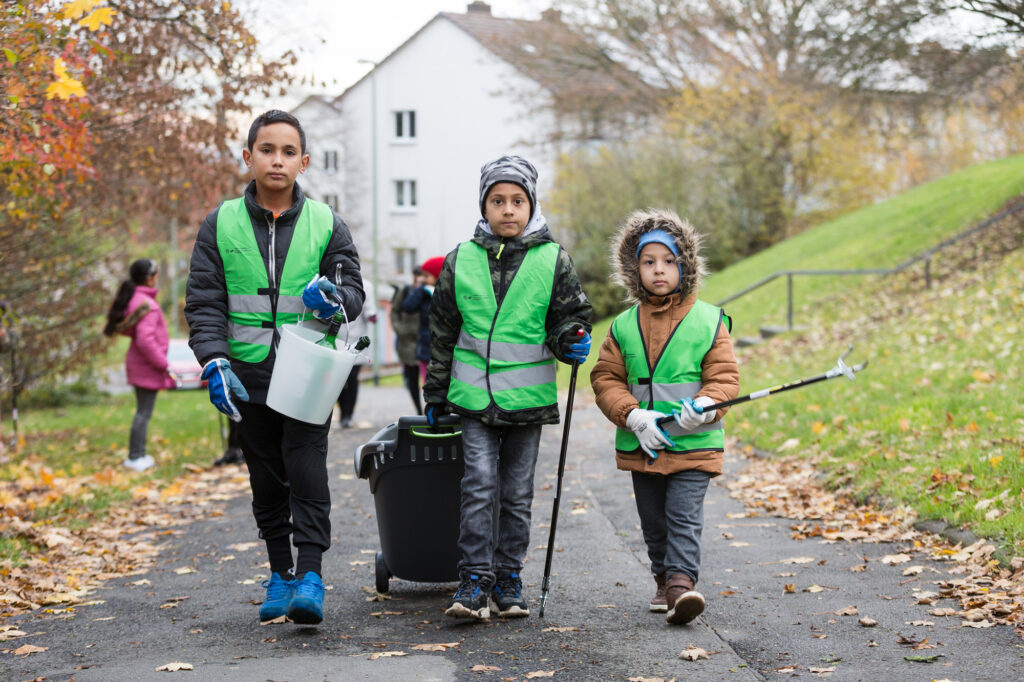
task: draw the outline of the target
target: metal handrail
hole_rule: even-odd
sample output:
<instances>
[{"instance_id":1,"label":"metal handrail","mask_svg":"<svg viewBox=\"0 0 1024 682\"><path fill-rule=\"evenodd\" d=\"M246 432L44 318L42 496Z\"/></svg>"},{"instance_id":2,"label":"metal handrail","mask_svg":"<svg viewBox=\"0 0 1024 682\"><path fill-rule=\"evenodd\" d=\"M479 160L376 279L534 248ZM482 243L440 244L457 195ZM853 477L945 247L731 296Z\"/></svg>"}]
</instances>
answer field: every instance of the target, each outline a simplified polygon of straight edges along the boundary
<instances>
[{"instance_id":1,"label":"metal handrail","mask_svg":"<svg viewBox=\"0 0 1024 682\"><path fill-rule=\"evenodd\" d=\"M1024 209L1024 202L1021 202L992 216L964 231L951 237L891 268L851 269L806 269L778 271L719 301L714 305L721 307L783 276L787 277L787 327L790 332L793 328L793 277L799 275L807 276L830 275L846 276L861 275L887 275L898 274L924 260L926 288L931 288L931 259L938 252L978 232L988 228L1009 216Z\"/></svg>"}]
</instances>

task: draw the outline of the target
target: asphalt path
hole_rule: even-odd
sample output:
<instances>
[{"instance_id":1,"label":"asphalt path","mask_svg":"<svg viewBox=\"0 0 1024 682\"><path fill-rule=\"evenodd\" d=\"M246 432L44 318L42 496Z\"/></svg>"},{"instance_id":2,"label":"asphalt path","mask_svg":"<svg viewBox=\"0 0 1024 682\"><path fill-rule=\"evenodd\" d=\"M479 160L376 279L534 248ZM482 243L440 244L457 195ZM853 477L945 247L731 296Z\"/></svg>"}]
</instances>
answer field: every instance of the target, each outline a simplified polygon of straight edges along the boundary
<instances>
[{"instance_id":1,"label":"asphalt path","mask_svg":"<svg viewBox=\"0 0 1024 682\"><path fill-rule=\"evenodd\" d=\"M442 613L455 586L392 580L389 600L375 601L373 558L379 546L373 499L366 481L354 477L354 449L410 406L402 388L363 387L354 428L331 432L329 468L333 500L333 546L324 558L325 620L320 626L260 625L256 616L268 570L245 495L224 503L222 512L163 537L161 559L145 574L112 581L92 596L99 604L77 607L72 614L34 614L12 622L33 636L1 644L10 651L27 642L47 650L25 656L0 653L0 680L166 680L168 675L205 680L518 680L531 679L596 680L661 679L733 680L829 677L838 680L1007 680L1024 678L1024 643L1006 626L980 630L961 626L959 618L930 616L913 594L944 576L944 564L926 562L926 571L909 582L900 568L876 561L900 546L792 540L787 519L743 516L745 508L714 482L707 496L701 588L709 604L704 615L687 627L670 626L646 608L653 588L627 473L616 471L611 447L613 430L584 391L577 396L559 520L551 589L544 620L537 613L562 427L545 428L537 472L533 535L524 580L533 616L476 623L449 619ZM850 606L879 622L869 629L836 612ZM191 664L192 672L159 672L155 669L175 661ZM691 647L709 655L694 662L678 657ZM729 455L726 476L748 462ZM916 651L899 642L901 638L934 646ZM783 563L798 556L814 559L803 564ZM848 570L866 562L866 571Z\"/></svg>"}]
</instances>

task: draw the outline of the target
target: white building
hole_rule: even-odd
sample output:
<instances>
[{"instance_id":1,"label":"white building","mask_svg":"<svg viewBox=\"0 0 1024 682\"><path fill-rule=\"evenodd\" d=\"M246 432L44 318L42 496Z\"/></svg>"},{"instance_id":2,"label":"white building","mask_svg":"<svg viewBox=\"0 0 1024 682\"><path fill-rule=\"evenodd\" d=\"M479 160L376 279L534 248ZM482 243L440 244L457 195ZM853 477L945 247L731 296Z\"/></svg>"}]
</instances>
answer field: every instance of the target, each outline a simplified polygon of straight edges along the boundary
<instances>
[{"instance_id":1,"label":"white building","mask_svg":"<svg viewBox=\"0 0 1024 682\"><path fill-rule=\"evenodd\" d=\"M410 269L430 257L445 254L470 236L480 215L478 201L479 168L505 152L526 156L538 168L541 203L552 185L555 155L566 145L601 134L590 111L571 117L557 117L549 106L560 90L592 89L619 100L620 82L607 75L583 71L552 53L552 44L572 45L565 37L581 40L562 23L560 13L549 9L538 22L494 17L487 3L472 2L465 13L440 13L335 100L311 96L294 111L306 128L311 156L310 168L300 182L312 198L329 202L338 196L340 212L352 230L366 275L372 278L375 241L379 283L408 280ZM380 287L381 296L387 296L387 287Z\"/></svg>"},{"instance_id":2,"label":"white building","mask_svg":"<svg viewBox=\"0 0 1024 682\"><path fill-rule=\"evenodd\" d=\"M538 21L494 17L487 3L471 2L464 13L441 12L336 99L309 97L294 112L306 128L311 162L300 182L310 197L335 205L352 230L365 276L376 281L383 317L391 290L387 283L410 281L412 268L432 256L445 254L471 235L479 217L479 167L506 152L529 158L539 171L538 189L542 205L554 179L554 160L560 150L601 136L602 117L615 117L625 99L622 81L633 76L614 65L605 72L582 69L574 57L586 42L563 23L559 12L548 9ZM574 108L585 99L584 111L558 116L551 104L570 93ZM389 360L392 343L388 343L381 360Z\"/></svg>"}]
</instances>

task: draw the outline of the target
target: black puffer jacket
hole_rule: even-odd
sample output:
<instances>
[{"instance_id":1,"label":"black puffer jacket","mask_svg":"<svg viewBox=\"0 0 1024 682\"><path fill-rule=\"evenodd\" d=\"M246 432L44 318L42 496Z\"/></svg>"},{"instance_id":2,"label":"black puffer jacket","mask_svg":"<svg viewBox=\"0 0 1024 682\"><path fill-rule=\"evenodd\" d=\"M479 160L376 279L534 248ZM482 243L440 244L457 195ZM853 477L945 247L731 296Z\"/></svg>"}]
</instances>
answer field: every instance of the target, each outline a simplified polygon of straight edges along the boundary
<instances>
[{"instance_id":1,"label":"black puffer jacket","mask_svg":"<svg viewBox=\"0 0 1024 682\"><path fill-rule=\"evenodd\" d=\"M204 364L218 357L230 358L227 338L228 302L223 263L217 245L217 208L205 218L199 231L192 255L186 294L185 315L190 328L189 343L200 363ZM256 204L255 183L251 181L244 194L245 205L249 213L258 245L269 277L270 267L270 233L274 234L274 282L280 281L296 218L301 212L305 198L297 183L294 187L292 207L274 219L273 213ZM365 295L362 285L358 255L348 228L339 216L335 215L333 232L319 265L319 273L334 279L337 262L342 265L341 297L349 319L354 319L361 311ZM276 356L275 351L279 337L275 334L274 347L267 358L258 364L232 360L232 368L249 394L251 402L264 404ZM275 311L277 302L275 293L273 300ZM310 279L317 274L311 271L308 275Z\"/></svg>"}]
</instances>

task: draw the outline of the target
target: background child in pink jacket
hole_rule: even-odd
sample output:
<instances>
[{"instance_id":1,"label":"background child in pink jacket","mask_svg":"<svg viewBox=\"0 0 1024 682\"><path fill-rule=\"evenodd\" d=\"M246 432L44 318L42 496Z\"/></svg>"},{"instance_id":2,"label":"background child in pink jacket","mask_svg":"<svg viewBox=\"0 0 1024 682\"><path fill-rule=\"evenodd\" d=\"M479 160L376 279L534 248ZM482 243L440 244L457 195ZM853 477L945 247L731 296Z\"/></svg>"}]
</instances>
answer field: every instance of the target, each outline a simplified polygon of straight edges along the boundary
<instances>
[{"instance_id":1,"label":"background child in pink jacket","mask_svg":"<svg viewBox=\"0 0 1024 682\"><path fill-rule=\"evenodd\" d=\"M146 434L158 391L175 386L173 378L169 375L167 355L169 340L165 318L156 300L158 267L151 259L139 259L132 263L129 270L130 279L123 282L110 308L104 333L109 337L119 332L132 339L125 359L127 380L135 389L137 407L131 426L129 444L129 456L124 465L140 472L156 464L154 459L146 453Z\"/></svg>"}]
</instances>

